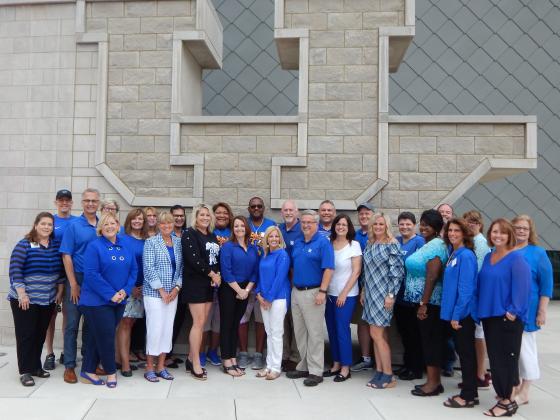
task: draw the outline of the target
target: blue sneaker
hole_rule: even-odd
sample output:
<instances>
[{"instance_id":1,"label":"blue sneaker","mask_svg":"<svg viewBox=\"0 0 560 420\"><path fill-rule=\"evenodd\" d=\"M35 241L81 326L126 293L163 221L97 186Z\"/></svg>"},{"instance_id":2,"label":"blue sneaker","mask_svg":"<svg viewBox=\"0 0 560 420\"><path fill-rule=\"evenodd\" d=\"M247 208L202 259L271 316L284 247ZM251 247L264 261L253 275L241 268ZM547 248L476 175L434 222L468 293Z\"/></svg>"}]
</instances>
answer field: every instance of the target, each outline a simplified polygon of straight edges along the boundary
<instances>
[{"instance_id":1,"label":"blue sneaker","mask_svg":"<svg viewBox=\"0 0 560 420\"><path fill-rule=\"evenodd\" d=\"M206 359L207 361L206 353L204 352L202 352L199 354L200 362L201 367L205 367L206 365Z\"/></svg>"},{"instance_id":2,"label":"blue sneaker","mask_svg":"<svg viewBox=\"0 0 560 420\"><path fill-rule=\"evenodd\" d=\"M207 353L207 360L210 361L212 365L216 366L220 366L221 364L221 359L218 355L216 350L209 350Z\"/></svg>"}]
</instances>

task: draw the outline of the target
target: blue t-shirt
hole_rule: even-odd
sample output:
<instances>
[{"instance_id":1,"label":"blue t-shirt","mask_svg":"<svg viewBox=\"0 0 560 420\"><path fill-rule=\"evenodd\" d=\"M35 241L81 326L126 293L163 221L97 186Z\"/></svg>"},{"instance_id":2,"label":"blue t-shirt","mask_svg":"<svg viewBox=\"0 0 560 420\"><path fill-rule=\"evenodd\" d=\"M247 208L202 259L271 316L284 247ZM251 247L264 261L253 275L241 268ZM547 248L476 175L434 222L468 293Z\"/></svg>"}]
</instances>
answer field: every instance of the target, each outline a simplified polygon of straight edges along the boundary
<instances>
[{"instance_id":1,"label":"blue t-shirt","mask_svg":"<svg viewBox=\"0 0 560 420\"><path fill-rule=\"evenodd\" d=\"M303 239L296 242L292 251L293 285L299 287L310 287L321 286L324 269L334 269L334 250L329 240L318 232L307 242Z\"/></svg>"},{"instance_id":2,"label":"blue t-shirt","mask_svg":"<svg viewBox=\"0 0 560 420\"><path fill-rule=\"evenodd\" d=\"M176 272L176 260L175 256L174 247L172 246L166 246L167 250L168 251L172 267L172 277L174 277Z\"/></svg>"},{"instance_id":3,"label":"blue t-shirt","mask_svg":"<svg viewBox=\"0 0 560 420\"><path fill-rule=\"evenodd\" d=\"M54 217L54 232L55 238L59 241L61 241L68 225L74 221L79 217L71 215L69 217L63 218L55 214Z\"/></svg>"},{"instance_id":4,"label":"blue t-shirt","mask_svg":"<svg viewBox=\"0 0 560 420\"><path fill-rule=\"evenodd\" d=\"M60 252L71 256L75 273L84 273L84 256L87 247L90 242L97 238L96 229L98 220L96 218L96 225L94 226L89 223L84 214L82 214L73 222L68 225L64 234L60 247Z\"/></svg>"},{"instance_id":5,"label":"blue t-shirt","mask_svg":"<svg viewBox=\"0 0 560 420\"><path fill-rule=\"evenodd\" d=\"M213 232L215 235L217 239L220 246L222 246L230 239L231 235L231 228L227 227L222 229L220 228L215 228Z\"/></svg>"},{"instance_id":6,"label":"blue t-shirt","mask_svg":"<svg viewBox=\"0 0 560 420\"><path fill-rule=\"evenodd\" d=\"M367 245L368 239L368 233L366 230L365 232L361 229L360 229L356 231L355 240L359 242L362 252L364 251Z\"/></svg>"},{"instance_id":7,"label":"blue t-shirt","mask_svg":"<svg viewBox=\"0 0 560 420\"><path fill-rule=\"evenodd\" d=\"M221 274L224 280L229 283L234 282L251 282L256 283L258 270L258 251L256 246L249 244L246 251L240 246L238 242L230 242L225 243L222 247L220 253L220 266Z\"/></svg>"},{"instance_id":8,"label":"blue t-shirt","mask_svg":"<svg viewBox=\"0 0 560 420\"><path fill-rule=\"evenodd\" d=\"M290 257L292 252L294 244L298 240L303 240L303 234L301 230L301 225L299 219L297 221L290 230L287 230L286 223L282 223L278 225L283 238L286 245L286 251Z\"/></svg>"},{"instance_id":9,"label":"blue t-shirt","mask_svg":"<svg viewBox=\"0 0 560 420\"><path fill-rule=\"evenodd\" d=\"M135 256L138 268L137 280L135 284L136 287L143 285L144 280L144 276L142 266L143 268L143 261L142 259L145 241L146 240L138 239L125 233L126 234L120 235L120 236L123 241L128 241L130 245L131 249Z\"/></svg>"},{"instance_id":10,"label":"blue t-shirt","mask_svg":"<svg viewBox=\"0 0 560 420\"><path fill-rule=\"evenodd\" d=\"M529 302L529 306L527 314L527 320L525 324L525 331L531 332L540 329L536 324L536 320L540 298L544 296L551 298L553 293L553 272L552 265L543 247L530 244L518 250L522 254L529 265L531 270L531 281Z\"/></svg>"},{"instance_id":11,"label":"blue t-shirt","mask_svg":"<svg viewBox=\"0 0 560 420\"><path fill-rule=\"evenodd\" d=\"M453 320L460 321L469 316L476 320L476 289L478 269L476 257L473 251L465 247L461 247L450 255L445 268L444 275L442 296L440 317L444 320L449 321Z\"/></svg>"},{"instance_id":12,"label":"blue t-shirt","mask_svg":"<svg viewBox=\"0 0 560 420\"><path fill-rule=\"evenodd\" d=\"M262 257L259 264L259 279L256 288L256 293L260 293L263 298L269 302L279 299L284 299L289 300L290 292L290 282L288 276L290 265L290 258L285 249L278 249Z\"/></svg>"},{"instance_id":13,"label":"blue t-shirt","mask_svg":"<svg viewBox=\"0 0 560 420\"><path fill-rule=\"evenodd\" d=\"M396 238L401 246L401 252L404 261L425 244L425 239L421 236L416 234L412 237L405 243L403 237L399 236ZM406 282L402 282L396 299L398 303L407 306L413 306L414 304L410 302L405 301L404 298L405 286Z\"/></svg>"},{"instance_id":14,"label":"blue t-shirt","mask_svg":"<svg viewBox=\"0 0 560 420\"><path fill-rule=\"evenodd\" d=\"M81 290L79 305L90 306L117 305L110 300L121 288L129 296L136 282L138 268L135 256L129 241L123 241L118 235L114 244L101 235L88 244L84 257L84 277ZM126 300L120 303L126 304Z\"/></svg>"},{"instance_id":15,"label":"blue t-shirt","mask_svg":"<svg viewBox=\"0 0 560 420\"><path fill-rule=\"evenodd\" d=\"M531 269L520 251L512 251L494 264L491 263L491 256L496 251L493 251L486 256L482 267L478 275L478 281L477 288L478 292L477 313L479 319L502 316L509 312L526 323L528 309L531 278Z\"/></svg>"},{"instance_id":16,"label":"blue t-shirt","mask_svg":"<svg viewBox=\"0 0 560 420\"><path fill-rule=\"evenodd\" d=\"M256 226L253 221L250 217L247 219L251 230L250 243L253 245L257 246L258 251L260 256L262 253L262 242L264 238L264 234L267 228L271 226L276 226L276 223L272 219L263 218L261 224Z\"/></svg>"}]
</instances>

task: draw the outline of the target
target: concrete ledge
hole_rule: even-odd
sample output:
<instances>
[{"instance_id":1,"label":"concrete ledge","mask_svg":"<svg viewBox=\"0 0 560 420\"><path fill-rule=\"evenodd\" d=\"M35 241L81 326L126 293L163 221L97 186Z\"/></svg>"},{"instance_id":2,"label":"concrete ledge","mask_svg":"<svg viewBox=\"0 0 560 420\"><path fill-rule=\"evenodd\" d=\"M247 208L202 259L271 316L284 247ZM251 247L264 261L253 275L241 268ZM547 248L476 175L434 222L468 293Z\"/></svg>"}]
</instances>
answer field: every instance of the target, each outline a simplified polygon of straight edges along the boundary
<instances>
[{"instance_id":1,"label":"concrete ledge","mask_svg":"<svg viewBox=\"0 0 560 420\"><path fill-rule=\"evenodd\" d=\"M89 33L80 32L76 33L76 43L91 43L108 42L108 34L106 33Z\"/></svg>"},{"instance_id":2,"label":"concrete ledge","mask_svg":"<svg viewBox=\"0 0 560 420\"><path fill-rule=\"evenodd\" d=\"M39 5L52 4L75 3L77 0L0 0L0 7L5 6L9 6L32 5Z\"/></svg>"},{"instance_id":3,"label":"concrete ledge","mask_svg":"<svg viewBox=\"0 0 560 420\"><path fill-rule=\"evenodd\" d=\"M301 116L297 116L196 116L176 114L172 116L172 122L184 124L296 124L304 121Z\"/></svg>"},{"instance_id":4,"label":"concrete ledge","mask_svg":"<svg viewBox=\"0 0 560 420\"><path fill-rule=\"evenodd\" d=\"M333 200L334 203L337 210L356 210L357 206L355 200ZM319 205L324 200L304 200L298 199L297 203L300 210L309 209L318 209ZM286 199L271 199L271 208L280 208L285 200Z\"/></svg>"},{"instance_id":5,"label":"concrete ledge","mask_svg":"<svg viewBox=\"0 0 560 420\"><path fill-rule=\"evenodd\" d=\"M537 123L537 116L528 116L509 115L504 116L498 115L389 115L388 122L391 123L406 123L415 124L419 123L436 124L444 123L457 124L516 124Z\"/></svg>"}]
</instances>

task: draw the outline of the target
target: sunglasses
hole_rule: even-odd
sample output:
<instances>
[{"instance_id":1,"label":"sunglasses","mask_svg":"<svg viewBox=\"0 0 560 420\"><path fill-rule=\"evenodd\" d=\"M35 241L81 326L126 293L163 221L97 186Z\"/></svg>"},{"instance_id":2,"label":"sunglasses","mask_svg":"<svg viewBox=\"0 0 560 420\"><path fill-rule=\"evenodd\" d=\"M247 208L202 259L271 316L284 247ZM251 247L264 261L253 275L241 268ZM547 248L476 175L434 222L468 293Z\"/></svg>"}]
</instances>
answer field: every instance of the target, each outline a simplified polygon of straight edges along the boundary
<instances>
[{"instance_id":1,"label":"sunglasses","mask_svg":"<svg viewBox=\"0 0 560 420\"><path fill-rule=\"evenodd\" d=\"M253 205L250 205L249 208L252 209L262 209L263 207L263 205L261 204L257 204Z\"/></svg>"}]
</instances>

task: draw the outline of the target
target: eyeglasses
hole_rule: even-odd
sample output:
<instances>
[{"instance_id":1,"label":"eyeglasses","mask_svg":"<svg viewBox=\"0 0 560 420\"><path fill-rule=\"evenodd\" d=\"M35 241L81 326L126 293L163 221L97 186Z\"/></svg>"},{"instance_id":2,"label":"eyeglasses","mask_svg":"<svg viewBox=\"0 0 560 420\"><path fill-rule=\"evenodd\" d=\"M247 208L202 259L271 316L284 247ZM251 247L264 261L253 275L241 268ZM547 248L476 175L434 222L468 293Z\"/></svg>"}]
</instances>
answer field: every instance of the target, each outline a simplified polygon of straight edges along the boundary
<instances>
[{"instance_id":1,"label":"eyeglasses","mask_svg":"<svg viewBox=\"0 0 560 420\"><path fill-rule=\"evenodd\" d=\"M185 218L185 215L171 215L175 218Z\"/></svg>"},{"instance_id":2,"label":"eyeglasses","mask_svg":"<svg viewBox=\"0 0 560 420\"><path fill-rule=\"evenodd\" d=\"M117 210L116 208L110 207L105 207L101 210L107 212L116 212Z\"/></svg>"},{"instance_id":3,"label":"eyeglasses","mask_svg":"<svg viewBox=\"0 0 560 420\"><path fill-rule=\"evenodd\" d=\"M530 231L530 228L529 227L521 226L513 226L514 229L518 231L522 231L526 232Z\"/></svg>"},{"instance_id":4,"label":"eyeglasses","mask_svg":"<svg viewBox=\"0 0 560 420\"><path fill-rule=\"evenodd\" d=\"M300 221L300 224L303 225L310 225L315 224L318 222L314 221Z\"/></svg>"},{"instance_id":5,"label":"eyeglasses","mask_svg":"<svg viewBox=\"0 0 560 420\"><path fill-rule=\"evenodd\" d=\"M250 205L249 208L252 209L262 209L263 207L263 205L261 204L257 204L253 205Z\"/></svg>"},{"instance_id":6,"label":"eyeglasses","mask_svg":"<svg viewBox=\"0 0 560 420\"><path fill-rule=\"evenodd\" d=\"M480 223L478 221L474 220L467 220L468 225L469 224L476 225L480 225Z\"/></svg>"},{"instance_id":7,"label":"eyeglasses","mask_svg":"<svg viewBox=\"0 0 560 420\"><path fill-rule=\"evenodd\" d=\"M94 204L99 203L99 200L89 200L83 199L82 202L88 204Z\"/></svg>"}]
</instances>

